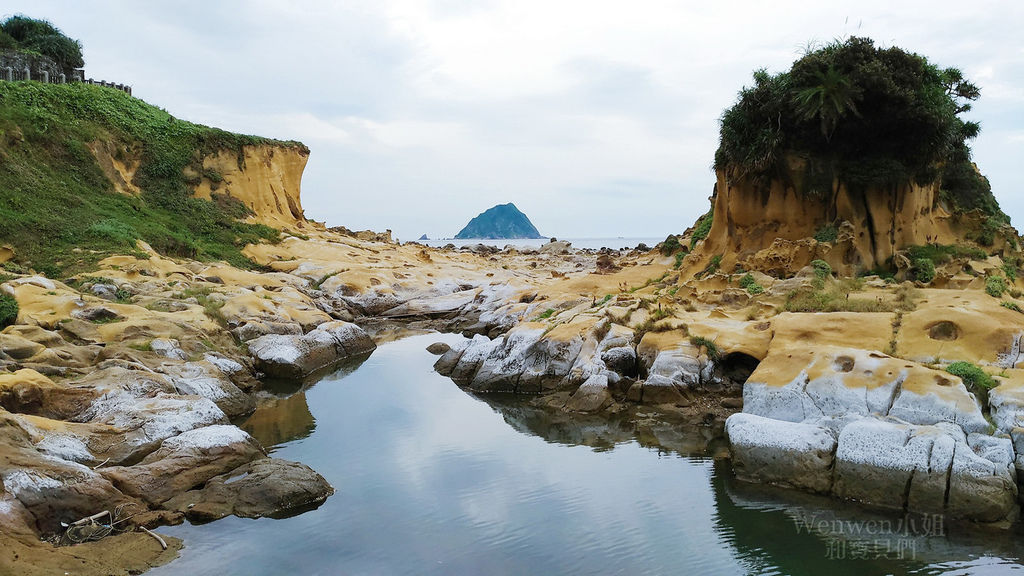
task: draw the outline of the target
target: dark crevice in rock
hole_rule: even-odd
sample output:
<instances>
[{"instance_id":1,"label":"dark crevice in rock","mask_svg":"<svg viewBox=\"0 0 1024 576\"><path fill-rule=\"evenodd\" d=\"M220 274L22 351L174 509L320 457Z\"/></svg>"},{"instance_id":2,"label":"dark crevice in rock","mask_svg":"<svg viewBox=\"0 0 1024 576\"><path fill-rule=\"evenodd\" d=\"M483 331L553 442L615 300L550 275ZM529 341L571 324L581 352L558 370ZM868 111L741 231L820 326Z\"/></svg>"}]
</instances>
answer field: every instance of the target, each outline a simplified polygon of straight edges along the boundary
<instances>
[{"instance_id":1,"label":"dark crevice in rock","mask_svg":"<svg viewBox=\"0 0 1024 576\"><path fill-rule=\"evenodd\" d=\"M943 504L943 510L948 509L952 477L952 470L954 462L956 458L956 452L958 443L954 442L953 449L946 475L946 481Z\"/></svg>"},{"instance_id":2,"label":"dark crevice in rock","mask_svg":"<svg viewBox=\"0 0 1024 576\"><path fill-rule=\"evenodd\" d=\"M904 489L902 505L903 513L905 514L909 513L910 494L915 476L917 472L917 468L916 467L912 469L908 478Z\"/></svg>"},{"instance_id":3,"label":"dark crevice in rock","mask_svg":"<svg viewBox=\"0 0 1024 576\"><path fill-rule=\"evenodd\" d=\"M897 378L888 402L888 406L883 414L888 416L892 408L902 393L902 385L905 379L905 376L901 375Z\"/></svg>"}]
</instances>

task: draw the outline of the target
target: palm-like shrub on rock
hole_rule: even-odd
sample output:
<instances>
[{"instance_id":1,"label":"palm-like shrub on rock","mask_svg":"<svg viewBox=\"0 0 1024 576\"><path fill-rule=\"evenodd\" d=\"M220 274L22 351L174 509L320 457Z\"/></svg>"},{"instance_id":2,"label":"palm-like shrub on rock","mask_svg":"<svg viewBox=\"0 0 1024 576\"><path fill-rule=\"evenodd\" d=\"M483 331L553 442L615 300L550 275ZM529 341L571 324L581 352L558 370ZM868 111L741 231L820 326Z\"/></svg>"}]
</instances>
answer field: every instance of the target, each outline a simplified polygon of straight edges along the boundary
<instances>
[{"instance_id":1,"label":"palm-like shrub on rock","mask_svg":"<svg viewBox=\"0 0 1024 576\"><path fill-rule=\"evenodd\" d=\"M947 174L950 188L944 191L956 209L978 208L1004 219L985 180L972 168L967 142L978 134L980 125L960 117L981 92L955 68L939 68L924 57L898 48L877 48L871 39L853 37L808 52L787 71L773 75L762 69L754 73L754 86L743 88L735 105L725 111L720 121L720 145L715 156L715 167L733 177L748 177L764 181L790 178L789 157L805 159L801 193L823 196L837 178L853 191L871 188L889 188L910 182L926 185Z\"/></svg>"}]
</instances>

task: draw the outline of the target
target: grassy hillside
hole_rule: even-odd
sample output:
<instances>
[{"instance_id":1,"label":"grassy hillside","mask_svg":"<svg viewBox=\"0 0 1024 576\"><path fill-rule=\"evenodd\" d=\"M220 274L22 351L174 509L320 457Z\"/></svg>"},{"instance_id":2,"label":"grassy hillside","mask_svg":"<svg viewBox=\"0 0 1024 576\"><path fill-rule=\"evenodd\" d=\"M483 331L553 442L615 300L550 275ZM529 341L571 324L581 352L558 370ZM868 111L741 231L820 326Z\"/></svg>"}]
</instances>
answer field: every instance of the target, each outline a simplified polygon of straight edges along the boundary
<instances>
[{"instance_id":1,"label":"grassy hillside","mask_svg":"<svg viewBox=\"0 0 1024 576\"><path fill-rule=\"evenodd\" d=\"M301 143L276 141L232 133L175 119L167 112L113 89L80 84L46 85L34 82L0 82L0 243L15 247L16 259L6 267L31 268L55 277L89 269L95 262L113 253L131 253L140 238L162 254L208 260L225 260L237 266L250 267L254 264L239 252L247 243L278 240L278 231L266 226L244 223L248 208L232 198L215 195L213 201L195 199L183 170L191 165L194 173L202 173L202 157L219 150L238 150L240 160L243 145L262 144L302 147ZM112 145L114 158L141 161L133 182L142 191L137 197L116 192L87 145L96 142Z\"/></svg>"}]
</instances>

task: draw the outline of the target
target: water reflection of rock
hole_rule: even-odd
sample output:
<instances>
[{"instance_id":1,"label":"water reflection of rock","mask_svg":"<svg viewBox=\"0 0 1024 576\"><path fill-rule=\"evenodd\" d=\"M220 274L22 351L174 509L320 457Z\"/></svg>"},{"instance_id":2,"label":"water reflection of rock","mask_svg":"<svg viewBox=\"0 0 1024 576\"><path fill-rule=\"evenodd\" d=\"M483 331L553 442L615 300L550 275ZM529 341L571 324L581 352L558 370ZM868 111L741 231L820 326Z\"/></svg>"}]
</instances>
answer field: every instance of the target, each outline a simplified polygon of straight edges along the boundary
<instances>
[{"instance_id":1,"label":"water reflection of rock","mask_svg":"<svg viewBox=\"0 0 1024 576\"><path fill-rule=\"evenodd\" d=\"M695 423L678 414L662 412L650 407L634 407L615 413L586 414L565 411L548 403L558 404L558 400L543 397L525 398L520 395L489 394L476 396L501 415L508 424L519 432L540 437L549 442L567 445L586 445L598 450L609 450L621 443L635 441L643 446L688 455L705 455L718 449L724 444L720 425L714 424Z\"/></svg>"},{"instance_id":2,"label":"water reflection of rock","mask_svg":"<svg viewBox=\"0 0 1024 576\"><path fill-rule=\"evenodd\" d=\"M314 381L277 381L268 383L259 395L257 409L239 426L269 450L281 444L308 437L316 429L316 421L309 408L306 398L306 391L316 384L318 378ZM330 380L339 379L356 370L370 355L364 355L346 361L331 375Z\"/></svg>"},{"instance_id":3,"label":"water reflection of rock","mask_svg":"<svg viewBox=\"0 0 1024 576\"><path fill-rule=\"evenodd\" d=\"M307 437L315 430L316 421L309 409L304 390L287 397L281 398L276 397L262 398L255 412L240 426L269 450L278 445Z\"/></svg>"},{"instance_id":4,"label":"water reflection of rock","mask_svg":"<svg viewBox=\"0 0 1024 576\"><path fill-rule=\"evenodd\" d=\"M826 573L834 576L885 573L904 573L931 563L947 562L950 557L965 561L964 567L1002 561L997 558L1020 558L1024 550L1017 532L982 530L972 524L951 524L949 520L936 520L934 516L909 515L905 516L887 511L873 511L828 497L739 481L734 477L728 460L716 460L711 480L716 506L715 526L721 540L735 549L736 555L750 573L760 573L770 568L775 572L793 575L813 575Z\"/></svg>"}]
</instances>

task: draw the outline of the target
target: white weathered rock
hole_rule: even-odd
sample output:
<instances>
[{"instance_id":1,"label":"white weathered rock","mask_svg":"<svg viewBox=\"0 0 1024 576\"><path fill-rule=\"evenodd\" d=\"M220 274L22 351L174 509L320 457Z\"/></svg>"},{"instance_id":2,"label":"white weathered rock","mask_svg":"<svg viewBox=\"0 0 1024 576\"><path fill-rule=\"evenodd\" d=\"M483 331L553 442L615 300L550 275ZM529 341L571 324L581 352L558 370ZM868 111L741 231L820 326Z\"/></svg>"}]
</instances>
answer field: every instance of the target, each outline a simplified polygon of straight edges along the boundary
<instances>
[{"instance_id":1,"label":"white weathered rock","mask_svg":"<svg viewBox=\"0 0 1024 576\"><path fill-rule=\"evenodd\" d=\"M825 415L804 390L808 380L806 372L801 372L795 380L782 386L749 380L744 384L743 393L743 400L744 412L778 420L793 422L801 422L820 418Z\"/></svg>"},{"instance_id":2,"label":"white weathered rock","mask_svg":"<svg viewBox=\"0 0 1024 576\"><path fill-rule=\"evenodd\" d=\"M1012 466L993 462L979 455L963 444L958 444L950 470L947 512L954 517L965 518L981 522L995 522L1015 520L1020 511L1016 503L1018 494Z\"/></svg>"},{"instance_id":3,"label":"white weathered rock","mask_svg":"<svg viewBox=\"0 0 1024 576\"><path fill-rule=\"evenodd\" d=\"M943 421L951 422L959 426L967 433L987 431L991 427L985 419L977 402L957 378L948 388L931 388L923 395L907 389L906 384L893 402L888 414L913 424L928 425Z\"/></svg>"},{"instance_id":4,"label":"white weathered rock","mask_svg":"<svg viewBox=\"0 0 1024 576\"><path fill-rule=\"evenodd\" d=\"M999 431L1009 433L1014 428L1024 426L1024 387L1016 382L1005 382L989 391L988 398L992 419Z\"/></svg>"},{"instance_id":5,"label":"white weathered rock","mask_svg":"<svg viewBox=\"0 0 1024 576\"><path fill-rule=\"evenodd\" d=\"M975 453L970 445L957 441L938 426L916 426L866 418L846 425L840 436L836 457L834 493L838 496L890 508L905 508L915 512L940 513L981 522L997 522L1015 519L1017 512L1016 504L1017 490L1007 440L972 434L969 438L978 450L999 460L995 462Z\"/></svg>"},{"instance_id":6,"label":"white weathered rock","mask_svg":"<svg viewBox=\"0 0 1024 576\"><path fill-rule=\"evenodd\" d=\"M239 428L229 425L213 425L194 429L164 440L158 449L148 455L139 464L128 467L110 467L102 469L100 473L114 483L122 492L142 499L152 505L159 505L172 497L202 484L212 478L266 455L259 443Z\"/></svg>"},{"instance_id":7,"label":"white weathered rock","mask_svg":"<svg viewBox=\"0 0 1024 576\"><path fill-rule=\"evenodd\" d=\"M275 378L301 379L349 357L371 352L376 346L366 332L354 324L341 321L325 322L305 335L266 335L250 341L248 345L257 369Z\"/></svg>"},{"instance_id":8,"label":"white weathered rock","mask_svg":"<svg viewBox=\"0 0 1024 576\"><path fill-rule=\"evenodd\" d=\"M272 334L285 335L299 335L303 334L302 326L295 322L278 322L259 320L251 320L231 330L232 334L242 342L247 342L263 336Z\"/></svg>"},{"instance_id":9,"label":"white weathered rock","mask_svg":"<svg viewBox=\"0 0 1024 576\"><path fill-rule=\"evenodd\" d=\"M211 400L231 418L251 413L255 408L255 401L248 395L243 392L233 383L211 362L201 361L181 364L165 364L159 369L168 377L178 393L186 395L195 395Z\"/></svg>"},{"instance_id":10,"label":"white weathered rock","mask_svg":"<svg viewBox=\"0 0 1024 576\"><path fill-rule=\"evenodd\" d=\"M230 376L242 372L245 368L238 362L213 353L205 353L203 358L212 364L227 376Z\"/></svg>"},{"instance_id":11,"label":"white weathered rock","mask_svg":"<svg viewBox=\"0 0 1024 576\"><path fill-rule=\"evenodd\" d=\"M608 379L606 375L602 374L595 374L586 380L569 399L565 406L566 410L580 412L590 412L599 410L608 404L612 399L608 387Z\"/></svg>"},{"instance_id":12,"label":"white weathered rock","mask_svg":"<svg viewBox=\"0 0 1024 576\"><path fill-rule=\"evenodd\" d=\"M730 415L726 422L726 430L732 449L734 469L739 478L750 481L763 482L804 489L816 492L828 492L831 485L831 470L837 441L829 430L810 424L787 422L744 413Z\"/></svg>"},{"instance_id":13,"label":"white weathered rock","mask_svg":"<svg viewBox=\"0 0 1024 576\"><path fill-rule=\"evenodd\" d=\"M31 276L27 277L16 278L9 281L10 284L17 286L30 285L45 289L46 290L55 290L56 286L53 281L41 276Z\"/></svg>"},{"instance_id":14,"label":"white weathered rock","mask_svg":"<svg viewBox=\"0 0 1024 576\"><path fill-rule=\"evenodd\" d=\"M952 441L941 440L948 437L936 428L921 430L912 426L867 418L847 425L840 434L836 456L834 492L837 496L885 507L901 509L907 506L910 491L915 488L912 484L917 474L927 475L932 474L942 477L940 481L922 483L922 493L914 499L919 502L939 503L940 510L919 510L925 512L941 512L941 504L946 482L945 477L949 468L949 460L933 462L933 446L938 439L941 449L935 456L953 457L952 450L947 450ZM940 486L942 490L936 492L932 490Z\"/></svg>"},{"instance_id":15,"label":"white weathered rock","mask_svg":"<svg viewBox=\"0 0 1024 576\"><path fill-rule=\"evenodd\" d=\"M78 420L112 425L125 431L125 443L143 449L157 444L165 439L199 427L228 423L227 415L211 400L197 396L180 396L160 392L150 397L138 397L126 391L112 390L103 395L79 416Z\"/></svg>"},{"instance_id":16,"label":"white weathered rock","mask_svg":"<svg viewBox=\"0 0 1024 576\"><path fill-rule=\"evenodd\" d=\"M150 341L150 346L153 352L159 356L170 359L187 360L188 356L181 348L178 340L165 338L157 338Z\"/></svg>"}]
</instances>

